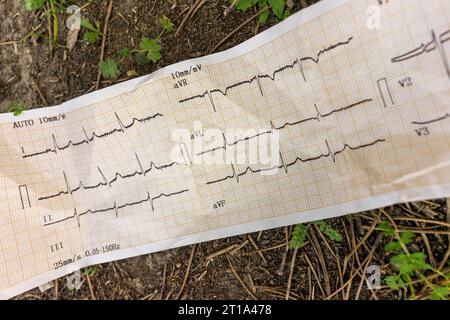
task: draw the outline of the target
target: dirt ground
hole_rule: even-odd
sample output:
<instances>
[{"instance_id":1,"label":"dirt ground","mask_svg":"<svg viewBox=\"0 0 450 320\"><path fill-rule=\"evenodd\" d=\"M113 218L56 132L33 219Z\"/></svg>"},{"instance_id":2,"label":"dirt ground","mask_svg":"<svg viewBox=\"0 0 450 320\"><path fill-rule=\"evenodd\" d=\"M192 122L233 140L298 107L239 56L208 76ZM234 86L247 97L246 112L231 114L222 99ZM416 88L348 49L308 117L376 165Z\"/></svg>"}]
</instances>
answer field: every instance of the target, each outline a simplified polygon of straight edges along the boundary
<instances>
[{"instance_id":1,"label":"dirt ground","mask_svg":"<svg viewBox=\"0 0 450 320\"><path fill-rule=\"evenodd\" d=\"M383 278L393 272L388 256L383 248L386 241L376 225L382 220L392 219L400 230L412 229L417 237L411 245L412 250L426 252L428 263L447 272L450 235L450 215L447 200L434 200L400 205L346 216L328 221L343 237L341 242L330 241L315 225L310 225L306 244L298 250L288 249L293 226L218 240L104 264L89 268L82 273L84 282L79 290L68 290L65 276L52 283L53 287L43 292L35 288L16 299L283 299L398 299L406 297L404 290L391 290L384 283L380 290L368 290L365 281L366 267L379 264ZM63 46L52 47L47 37L52 31L46 14L25 12L23 1L0 0L0 111L4 112L10 101L22 100L34 108L57 104L95 90L101 45L88 45L79 40L72 52ZM242 14L234 10L225 16L224 11L229 5L228 0L207 0L199 7L177 35L169 33L162 38L162 59L156 64L138 65L129 58L121 61L121 75L114 81L101 81L103 87L141 75L147 74L164 66L190 58L206 55L223 39L256 13L256 9ZM114 2L107 34L105 56L120 59L118 51L124 47L135 48L142 37L157 37L161 30L158 19L164 15L170 18L177 29L195 0L124 0ZM276 19L271 17L267 25L261 26L255 18L243 26L216 51L233 47L276 23ZM83 7L82 16L104 24L108 1L92 0L65 1ZM57 43L66 44L65 14L60 14L60 28ZM415 285L417 298L426 298L430 291L419 280ZM295 0L292 12L317 1Z\"/></svg>"}]
</instances>

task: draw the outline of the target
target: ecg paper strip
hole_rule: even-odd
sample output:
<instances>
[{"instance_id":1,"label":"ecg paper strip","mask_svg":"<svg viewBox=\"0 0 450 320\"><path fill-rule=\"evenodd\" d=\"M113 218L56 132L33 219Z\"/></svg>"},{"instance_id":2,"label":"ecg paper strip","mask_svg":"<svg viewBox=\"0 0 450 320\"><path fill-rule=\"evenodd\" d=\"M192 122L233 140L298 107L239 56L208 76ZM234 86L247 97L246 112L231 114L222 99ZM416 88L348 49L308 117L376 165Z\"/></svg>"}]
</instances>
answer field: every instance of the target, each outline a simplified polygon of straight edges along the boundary
<instances>
[{"instance_id":1,"label":"ecg paper strip","mask_svg":"<svg viewBox=\"0 0 450 320\"><path fill-rule=\"evenodd\" d=\"M227 236L342 215L401 202L450 196L450 113L449 109L450 77L449 57L450 39L450 2L446 0L394 0L387 2L371 0L325 0L300 12L239 46L221 53L172 65L147 76L122 83L50 108L31 110L18 117L7 114L0 115L0 298L8 298L86 266ZM279 139L278 161L269 165L197 160L203 156L207 159L247 146L246 152L252 152L251 141L276 135ZM188 140L177 140L172 133L182 129L190 134ZM204 136L211 129L220 132L219 138L205 141ZM230 129L242 129L243 135L231 136ZM379 27L368 22L379 15ZM244 134L251 128L258 130L252 135Z\"/></svg>"}]
</instances>

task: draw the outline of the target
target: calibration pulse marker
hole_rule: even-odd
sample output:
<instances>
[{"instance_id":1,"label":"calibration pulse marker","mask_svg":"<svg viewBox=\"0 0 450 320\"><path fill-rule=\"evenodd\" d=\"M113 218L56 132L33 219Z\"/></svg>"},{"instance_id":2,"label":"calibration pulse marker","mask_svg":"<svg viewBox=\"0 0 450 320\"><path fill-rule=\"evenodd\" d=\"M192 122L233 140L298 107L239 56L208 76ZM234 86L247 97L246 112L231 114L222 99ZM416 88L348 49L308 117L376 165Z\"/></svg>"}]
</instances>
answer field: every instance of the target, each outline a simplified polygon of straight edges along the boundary
<instances>
[{"instance_id":1,"label":"calibration pulse marker","mask_svg":"<svg viewBox=\"0 0 450 320\"><path fill-rule=\"evenodd\" d=\"M377 84L379 92L383 102L384 107L387 108L389 102L391 105L395 105L395 104L390 88L389 84L386 78L387 77L380 78L382 79L377 80ZM389 100L386 99L387 95L389 98ZM381 85L384 84L384 86Z\"/></svg>"},{"instance_id":2,"label":"calibration pulse marker","mask_svg":"<svg viewBox=\"0 0 450 320\"><path fill-rule=\"evenodd\" d=\"M255 80L257 83L260 78L269 79L274 82L277 74L282 72L288 69L293 69L296 64L301 64L305 61L311 61L316 64L320 63L320 58L323 54L328 52L336 48L347 45L353 40L353 35L346 40L338 42L332 45L321 50L317 53L316 57L308 56L298 58L291 63L283 66L273 71L272 75L268 74L260 74L252 77L252 78L234 83L235 84L228 85L224 90L217 88L205 91L205 92L179 100L179 103L183 103L192 100L208 96L213 105L212 94L215 93L220 93L224 96L227 95L229 90L240 86L246 84L252 84ZM215 108L214 104L213 106L214 110ZM303 65L301 67L303 70ZM306 82L306 78L304 77L304 78Z\"/></svg>"},{"instance_id":3,"label":"calibration pulse marker","mask_svg":"<svg viewBox=\"0 0 450 320\"><path fill-rule=\"evenodd\" d=\"M25 154L22 155L22 158L29 158L49 153L55 153L55 154L59 151L64 150L68 148L85 144L89 144L91 142L95 139L102 139L107 137L117 132L125 132L125 129L128 129L132 127L137 123L144 123L150 120L155 119L159 117L164 117L164 115L160 113L156 113L150 116L142 118L138 118L134 117L128 126L123 123L115 111L115 114L118 120L120 128L115 128L109 131L99 134L94 131L89 138L83 126L82 128L85 138L79 141L75 141L69 140L66 144L62 146L58 144L57 140L54 134L52 134L53 148L49 148L37 152Z\"/></svg>"},{"instance_id":4,"label":"calibration pulse marker","mask_svg":"<svg viewBox=\"0 0 450 320\"><path fill-rule=\"evenodd\" d=\"M146 174L154 169L161 171L171 167L179 163L175 162L171 162L166 164L157 165L153 162L151 162L148 168L144 170L137 154L136 153L136 158L139 166L139 170L135 170L134 172L126 174L122 174L118 172L115 173L114 178L108 181L108 180L98 165L97 168L101 177L102 181L92 185L85 185L81 180L76 188L71 188L66 177L64 172L63 176L67 187L66 191L63 190L53 194L39 197L38 200L46 200L60 196L64 194L71 194L78 191L82 189L94 189L98 188L102 186L107 186L111 187L112 183L117 182L119 177L124 180L130 178L134 177L138 175L142 175L146 176Z\"/></svg>"},{"instance_id":5,"label":"calibration pulse marker","mask_svg":"<svg viewBox=\"0 0 450 320\"><path fill-rule=\"evenodd\" d=\"M323 158L331 157L334 164L336 161L336 156L342 153L346 150L356 151L357 150L370 147L382 142L386 142L386 139L377 139L372 142L355 146L352 146L347 143L345 143L341 149L334 151L333 150L327 140L325 140L326 147L327 149L327 153L322 153L316 156L308 158L304 158L296 157L292 162L286 163L284 158L283 160L281 164L277 165L267 168L262 168L254 169L249 166L243 171L238 174L235 168L231 163L232 169L232 174L219 179L206 182L206 186L207 185L213 184L225 181L229 179L235 179L239 184L240 180L240 177L246 175L248 172L253 174L265 171L270 171L276 169L284 169L286 174L288 172L288 168L295 165L299 162L304 163L310 162L317 161ZM283 158L283 157L280 151L280 158Z\"/></svg>"},{"instance_id":6,"label":"calibration pulse marker","mask_svg":"<svg viewBox=\"0 0 450 320\"><path fill-rule=\"evenodd\" d=\"M281 130L289 126L299 125L306 122L313 121L320 121L320 118L325 118L332 115L332 114L342 112L353 108L366 103L373 101L371 98L367 98L338 109L334 109L327 113L323 114L321 113L316 104L314 104L316 111L316 116L302 119L294 122L287 122L280 126L276 127L271 119L270 124L271 129L254 135L249 137L245 137L237 140L231 143L226 142L226 139L224 138L226 145L215 147L201 152L196 154L198 156L208 153L216 151L222 149L226 149L226 146L233 146L241 142L247 141L249 140L265 134L270 134L277 130Z\"/></svg>"},{"instance_id":7,"label":"calibration pulse marker","mask_svg":"<svg viewBox=\"0 0 450 320\"><path fill-rule=\"evenodd\" d=\"M178 144L178 145L181 151L181 153L183 157L186 167L187 166L192 164L192 162L189 156L189 153L184 142L182 142Z\"/></svg>"},{"instance_id":8,"label":"calibration pulse marker","mask_svg":"<svg viewBox=\"0 0 450 320\"><path fill-rule=\"evenodd\" d=\"M30 199L27 185L23 184L25 185L19 185L18 188L20 198L22 207L22 209L25 209L26 205L26 201L28 203L28 207L32 208L31 207L31 203Z\"/></svg>"}]
</instances>

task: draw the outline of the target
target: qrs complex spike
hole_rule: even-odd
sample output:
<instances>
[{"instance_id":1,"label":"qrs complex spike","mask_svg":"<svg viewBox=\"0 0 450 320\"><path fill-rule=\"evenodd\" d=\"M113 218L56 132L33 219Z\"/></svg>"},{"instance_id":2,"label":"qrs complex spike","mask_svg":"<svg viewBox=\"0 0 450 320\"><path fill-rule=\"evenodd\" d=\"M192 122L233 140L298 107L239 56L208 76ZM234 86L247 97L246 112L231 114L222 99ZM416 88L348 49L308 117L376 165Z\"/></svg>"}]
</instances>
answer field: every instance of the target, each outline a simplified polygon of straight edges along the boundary
<instances>
[{"instance_id":1,"label":"qrs complex spike","mask_svg":"<svg viewBox=\"0 0 450 320\"><path fill-rule=\"evenodd\" d=\"M45 200L57 197L63 195L72 194L82 189L86 190L91 189L95 189L102 186L107 186L111 187L113 183L117 182L118 178L125 179L131 178L137 175L145 175L154 169L159 170L163 170L173 166L174 165L179 163L175 162L171 162L166 164L157 165L152 161L148 167L149 168L144 169L139 158L135 152L135 156L140 170L135 170L134 172L126 174L122 174L117 171L114 176L111 180L108 180L100 168L98 166L97 168L102 179L103 180L96 184L90 185L85 185L80 180L77 187L71 188L68 182L65 172L63 170L63 174L66 186L66 190L63 190L53 194L46 196L39 197L38 200Z\"/></svg>"},{"instance_id":2,"label":"qrs complex spike","mask_svg":"<svg viewBox=\"0 0 450 320\"><path fill-rule=\"evenodd\" d=\"M438 48L438 40L442 44L450 40L450 29L438 35L439 37L436 36L434 31L432 31L432 40L425 44L423 43L418 47L417 47L412 50L391 59L391 63L396 63L408 60L426 53L432 52Z\"/></svg>"},{"instance_id":3,"label":"qrs complex spike","mask_svg":"<svg viewBox=\"0 0 450 320\"><path fill-rule=\"evenodd\" d=\"M342 153L346 150L356 151L357 150L370 147L376 144L387 141L384 139L377 139L369 143L363 144L356 146L352 146L346 143L345 143L341 149L333 151L328 141L325 140L326 147L327 149L327 153L322 153L318 155L313 157L307 158L296 157L293 161L286 163L281 151L279 155L280 157L280 164L271 167L265 168L259 168L255 169L248 166L245 170L241 172L237 172L233 164L231 164L232 174L219 179L205 182L208 185L213 184L225 181L229 179L235 179L238 184L240 177L245 175L249 173L257 173L262 172L271 171L275 169L284 169L285 173L288 173L288 168L295 165L299 162L304 163L309 162L316 161L323 158L331 157L333 162L336 162L336 156Z\"/></svg>"},{"instance_id":4,"label":"qrs complex spike","mask_svg":"<svg viewBox=\"0 0 450 320\"><path fill-rule=\"evenodd\" d=\"M321 118L325 118L332 115L332 114L341 112L372 101L372 99L365 99L338 109L331 110L330 112L324 114L320 112L320 111L316 104L314 105L316 112L316 116L305 118L297 121L291 122L287 122L277 127L271 120L270 123L271 129L266 130L253 135L238 139L230 143L228 142L224 133L222 133L223 141L223 145L219 146L197 153L196 155L199 156L222 149L226 150L227 148L235 145L241 142L247 141L258 137L267 134L271 134L275 130L280 130L285 128L289 126L294 126L299 125L306 122L313 121L320 121Z\"/></svg>"},{"instance_id":5,"label":"qrs complex spike","mask_svg":"<svg viewBox=\"0 0 450 320\"><path fill-rule=\"evenodd\" d=\"M88 209L78 214L76 207L74 210L74 214L70 216L66 217L62 219L50 222L44 224L44 226L48 226L57 224L72 219L76 218L79 228L80 226L80 217L89 214L101 213L110 211L114 211L116 218L118 218L118 211L125 208L135 206L149 201L153 212L155 210L154 205L154 201L163 197L167 198L184 193L189 191L189 189L184 189L179 191L171 193L161 193L157 196L151 197L149 192L147 190L147 197L133 202L129 202L119 205L118 206L115 200L113 206L108 207L100 209Z\"/></svg>"},{"instance_id":6,"label":"qrs complex spike","mask_svg":"<svg viewBox=\"0 0 450 320\"><path fill-rule=\"evenodd\" d=\"M89 144L91 142L96 139L104 138L118 132L125 132L125 130L131 128L137 123L143 123L159 117L163 117L163 114L159 113L154 114L143 118L138 118L134 117L128 125L124 125L117 113L114 113L119 124L119 128L115 128L109 131L99 134L93 132L89 137L83 126L82 128L85 138L79 141L75 141L70 140L64 145L60 145L57 140L54 134L52 134L53 148L48 148L44 150L32 153L24 154L21 156L24 158L28 158L37 156L49 153L56 153L60 151L64 150L68 148L85 144Z\"/></svg>"},{"instance_id":7,"label":"qrs complex spike","mask_svg":"<svg viewBox=\"0 0 450 320\"><path fill-rule=\"evenodd\" d=\"M442 32L438 37L433 29L431 32L431 40L425 44L423 43L419 46L405 53L391 59L391 63L397 63L405 61L433 51L437 50L439 54L445 69L447 75L450 81L450 64L447 57L446 51L443 45L448 41L450 41L450 28L449 30Z\"/></svg>"},{"instance_id":8,"label":"qrs complex spike","mask_svg":"<svg viewBox=\"0 0 450 320\"><path fill-rule=\"evenodd\" d=\"M304 57L295 59L292 63L283 66L273 71L272 74L259 74L252 77L252 78L235 83L226 87L224 90L217 88L211 90L207 90L200 94L189 97L179 100L179 103L183 103L192 100L208 96L210 100L213 107L214 111L216 111L216 107L213 100L212 95L214 93L219 93L224 96L228 94L228 91L235 88L245 84L251 84L255 81L257 82L261 95L264 95L261 86L260 79L270 79L271 81L275 81L276 75L288 69L293 69L297 65L298 65L303 79L306 81L304 70L303 62L310 61L316 64L318 64L322 55L339 47L347 45L353 40L353 35L346 40L338 42L319 51L315 57L309 56Z\"/></svg>"}]
</instances>

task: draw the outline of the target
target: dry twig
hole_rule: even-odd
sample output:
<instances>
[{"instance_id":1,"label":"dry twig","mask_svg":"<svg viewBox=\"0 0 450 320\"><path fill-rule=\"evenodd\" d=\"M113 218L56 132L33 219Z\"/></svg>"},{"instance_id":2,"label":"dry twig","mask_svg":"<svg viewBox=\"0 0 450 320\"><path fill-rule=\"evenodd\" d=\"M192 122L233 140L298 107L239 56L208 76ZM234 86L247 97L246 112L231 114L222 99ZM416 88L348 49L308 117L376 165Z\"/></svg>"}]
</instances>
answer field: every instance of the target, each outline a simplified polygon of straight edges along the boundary
<instances>
[{"instance_id":1,"label":"dry twig","mask_svg":"<svg viewBox=\"0 0 450 320\"><path fill-rule=\"evenodd\" d=\"M196 246L195 243L192 247L192 249L188 264L184 278L182 285L178 294L176 298L177 300L180 299L182 293L184 289L187 282L187 280L189 276L192 263L194 255L196 248Z\"/></svg>"},{"instance_id":2,"label":"dry twig","mask_svg":"<svg viewBox=\"0 0 450 320\"><path fill-rule=\"evenodd\" d=\"M104 24L102 41L100 58L99 60L100 64L103 61L104 57L105 47L106 43L106 39L108 30L109 22L112 10L113 4L113 0L110 0L107 11ZM95 90L98 90L100 85L101 73L100 68L98 71L96 83L95 88Z\"/></svg>"}]
</instances>

